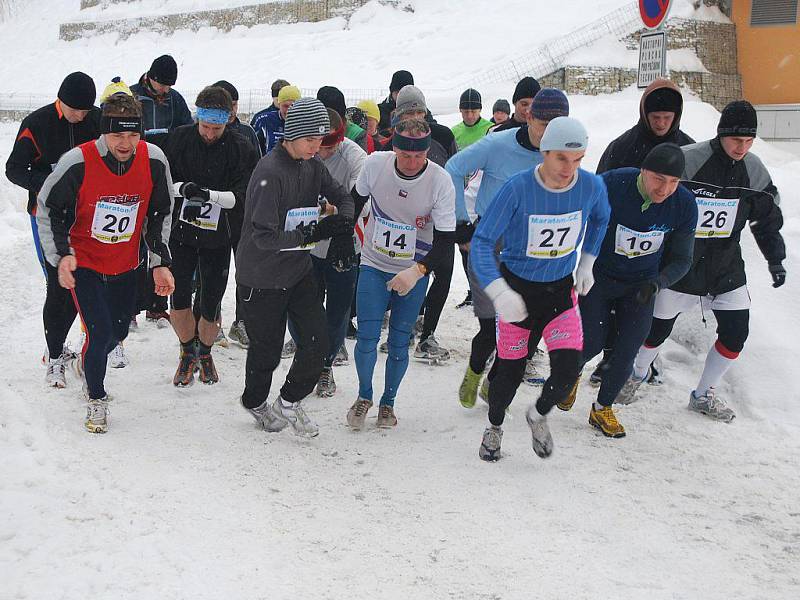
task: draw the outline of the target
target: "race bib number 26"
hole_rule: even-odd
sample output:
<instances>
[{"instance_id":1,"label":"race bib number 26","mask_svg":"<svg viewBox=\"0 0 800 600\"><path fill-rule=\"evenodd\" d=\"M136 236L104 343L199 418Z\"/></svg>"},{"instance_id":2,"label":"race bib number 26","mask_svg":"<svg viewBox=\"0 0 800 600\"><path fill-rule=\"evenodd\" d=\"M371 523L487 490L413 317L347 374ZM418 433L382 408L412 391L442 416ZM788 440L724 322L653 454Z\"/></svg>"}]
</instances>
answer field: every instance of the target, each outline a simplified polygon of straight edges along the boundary
<instances>
[{"instance_id":1,"label":"race bib number 26","mask_svg":"<svg viewBox=\"0 0 800 600\"><path fill-rule=\"evenodd\" d=\"M129 242L134 233L138 216L139 203L128 205L100 201L96 203L92 225L91 237L103 243L112 244Z\"/></svg>"},{"instance_id":2,"label":"race bib number 26","mask_svg":"<svg viewBox=\"0 0 800 600\"><path fill-rule=\"evenodd\" d=\"M556 259L567 255L575 251L582 224L582 211L575 212L558 215L530 215L528 226L527 256L542 259Z\"/></svg>"},{"instance_id":3,"label":"race bib number 26","mask_svg":"<svg viewBox=\"0 0 800 600\"><path fill-rule=\"evenodd\" d=\"M696 197L698 216L695 238L729 238L733 230L738 210L739 199L716 199L700 197Z\"/></svg>"}]
</instances>

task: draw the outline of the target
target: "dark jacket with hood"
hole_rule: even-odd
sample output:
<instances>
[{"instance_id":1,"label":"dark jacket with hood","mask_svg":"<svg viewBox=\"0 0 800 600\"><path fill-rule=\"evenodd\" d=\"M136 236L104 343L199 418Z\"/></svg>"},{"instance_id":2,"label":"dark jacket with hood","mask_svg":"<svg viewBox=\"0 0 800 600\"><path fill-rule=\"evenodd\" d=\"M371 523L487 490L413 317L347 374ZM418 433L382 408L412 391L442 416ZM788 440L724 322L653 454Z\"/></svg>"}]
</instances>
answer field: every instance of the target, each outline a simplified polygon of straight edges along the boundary
<instances>
[{"instance_id":1,"label":"dark jacket with hood","mask_svg":"<svg viewBox=\"0 0 800 600\"><path fill-rule=\"evenodd\" d=\"M779 265L785 258L785 244L780 232L783 222L778 192L761 160L751 152L738 162L728 156L718 138L684 147L686 163L682 184L692 192L698 203L698 219L692 265L687 275L670 288L676 291L696 295L718 295L746 285L745 265L741 255L740 241L741 232L748 223L758 247L770 265Z\"/></svg>"},{"instance_id":2,"label":"dark jacket with hood","mask_svg":"<svg viewBox=\"0 0 800 600\"><path fill-rule=\"evenodd\" d=\"M131 91L142 105L143 119L143 126L146 140L155 143L163 142L166 133L180 126L193 123L192 116L184 99L176 90L172 89L164 96L158 96L149 85L146 72L141 77L138 83L131 86Z\"/></svg>"},{"instance_id":3,"label":"dark jacket with hood","mask_svg":"<svg viewBox=\"0 0 800 600\"><path fill-rule=\"evenodd\" d=\"M259 157L256 152L241 135L226 128L219 140L209 146L199 135L197 123L180 127L170 134L165 145L165 152L170 164L173 181L183 183L191 181L206 189L233 192L236 202L232 209L222 209L218 226L215 231L202 229L190 223L180 220L184 198L175 198L171 239L190 246L205 248L215 248L236 244L241 231L244 212L244 200L249 179Z\"/></svg>"},{"instance_id":4,"label":"dark jacket with hood","mask_svg":"<svg viewBox=\"0 0 800 600\"><path fill-rule=\"evenodd\" d=\"M668 142L683 146L694 143L693 139L680 130L683 101L678 88L673 82L665 79L658 79L645 89L640 101L640 118L638 123L619 137L611 142L603 154L596 170L598 174L614 169L625 167L640 167L644 159L653 147L659 144ZM664 88L668 88L674 90L680 98L680 106L673 121L672 126L665 136L656 136L650 128L645 111L646 98L655 91Z\"/></svg>"}]
</instances>

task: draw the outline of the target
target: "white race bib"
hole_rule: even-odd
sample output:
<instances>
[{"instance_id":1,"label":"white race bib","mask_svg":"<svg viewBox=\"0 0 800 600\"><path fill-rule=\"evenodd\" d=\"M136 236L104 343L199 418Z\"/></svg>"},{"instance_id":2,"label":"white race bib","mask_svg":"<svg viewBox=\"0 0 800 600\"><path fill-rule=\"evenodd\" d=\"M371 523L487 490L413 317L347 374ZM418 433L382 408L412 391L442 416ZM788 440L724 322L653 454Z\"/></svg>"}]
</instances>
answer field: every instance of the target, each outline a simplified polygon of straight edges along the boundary
<instances>
[{"instance_id":1,"label":"white race bib","mask_svg":"<svg viewBox=\"0 0 800 600\"><path fill-rule=\"evenodd\" d=\"M320 210L317 205L316 207L306 207L291 209L287 212L284 231L288 232L293 231L298 228L318 221L320 216ZM315 247L316 243L303 245L292 248L282 249L282 251L309 250Z\"/></svg>"},{"instance_id":2,"label":"white race bib","mask_svg":"<svg viewBox=\"0 0 800 600\"><path fill-rule=\"evenodd\" d=\"M736 219L740 199L716 199L701 197L696 197L698 216L695 238L728 238L732 233Z\"/></svg>"},{"instance_id":3,"label":"white race bib","mask_svg":"<svg viewBox=\"0 0 800 600\"><path fill-rule=\"evenodd\" d=\"M374 229L372 239L372 247L375 252L391 259L400 261L413 260L416 252L416 226L396 222L373 215L374 221Z\"/></svg>"},{"instance_id":4,"label":"white race bib","mask_svg":"<svg viewBox=\"0 0 800 600\"><path fill-rule=\"evenodd\" d=\"M664 231L657 231L639 232L618 224L616 230L615 253L631 259L655 253L661 248L664 240Z\"/></svg>"},{"instance_id":5,"label":"white race bib","mask_svg":"<svg viewBox=\"0 0 800 600\"><path fill-rule=\"evenodd\" d=\"M582 210L560 215L529 215L527 253L528 257L543 259L553 259L560 258L575 251L578 239L582 226Z\"/></svg>"},{"instance_id":6,"label":"white race bib","mask_svg":"<svg viewBox=\"0 0 800 600\"><path fill-rule=\"evenodd\" d=\"M215 203L205 201L201 207L200 213L197 219L192 221L187 220L184 216L182 206L180 220L187 223L204 230L216 231L218 227L221 214L221 206Z\"/></svg>"},{"instance_id":7,"label":"white race bib","mask_svg":"<svg viewBox=\"0 0 800 600\"><path fill-rule=\"evenodd\" d=\"M139 203L127 205L98 201L95 206L91 232L91 236L100 242L109 244L124 243L129 242L135 230L138 215Z\"/></svg>"}]
</instances>

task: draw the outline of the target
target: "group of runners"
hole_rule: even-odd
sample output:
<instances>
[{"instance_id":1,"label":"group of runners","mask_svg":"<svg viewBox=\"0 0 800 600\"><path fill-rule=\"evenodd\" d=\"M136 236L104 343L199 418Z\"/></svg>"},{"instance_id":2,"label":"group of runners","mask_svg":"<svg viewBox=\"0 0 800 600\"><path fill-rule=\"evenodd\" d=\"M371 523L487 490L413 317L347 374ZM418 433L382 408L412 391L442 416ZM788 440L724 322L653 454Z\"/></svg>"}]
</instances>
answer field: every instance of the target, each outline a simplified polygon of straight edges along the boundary
<instances>
[{"instance_id":1,"label":"group of runners","mask_svg":"<svg viewBox=\"0 0 800 600\"><path fill-rule=\"evenodd\" d=\"M470 291L459 307L471 306L478 321L463 379L453 382L453 399L470 410L481 397L490 408L478 455L487 462L500 459L503 419L522 381L541 384L541 392L526 412L535 454L547 458L554 449L548 421L552 408L572 409L585 364L603 354L589 381L599 388L589 410L589 423L611 439L626 435L613 406L633 402L642 383L661 381L654 363L678 316L698 304L714 311L718 338L708 353L699 382L688 394L688 409L728 423L735 413L715 391L747 340L750 303L740 245L741 231L749 225L777 288L786 280L779 195L764 165L750 150L757 132L756 110L746 101L734 101L723 109L715 138L697 143L680 130L683 97L672 81L656 80L642 95L638 123L607 146L595 174L580 167L590 141L586 125L571 115L567 95L525 76L517 85L511 101L497 100L487 121L479 91L467 88L459 97L462 121L451 129L436 122L410 72L394 72L388 97L380 103L367 99L349 108L340 89L325 85L313 99L283 79L272 84L273 103L253 116L250 126L238 120L238 90L226 80L207 86L194 101L194 117L175 88L178 67L171 56L159 56L134 87L115 77L98 98L92 77L78 71L65 77L55 101L25 117L5 169L10 180L28 190L33 239L47 283L44 310L46 385L64 389L70 364L87 400L86 429L97 434L108 429L107 367L127 366L123 343L140 312L161 327L171 326L178 340L174 386L219 382L212 348L229 340L247 349L241 404L263 430L315 437L319 428L303 408L305 397L335 395L334 368L349 364L344 338L354 336L358 394L344 417L352 429L361 431L376 400L372 381L379 351L387 354L375 425L383 429L397 426L396 402L411 354L437 365L451 357L434 336L448 296L458 246ZM235 311L226 337L221 309L232 257L236 268ZM76 315L80 315L84 341L75 351L65 341ZM293 362L279 390L271 395L273 373L288 356ZM381 331L388 324L388 339L380 345ZM546 351L550 369L540 363Z\"/></svg>"}]
</instances>

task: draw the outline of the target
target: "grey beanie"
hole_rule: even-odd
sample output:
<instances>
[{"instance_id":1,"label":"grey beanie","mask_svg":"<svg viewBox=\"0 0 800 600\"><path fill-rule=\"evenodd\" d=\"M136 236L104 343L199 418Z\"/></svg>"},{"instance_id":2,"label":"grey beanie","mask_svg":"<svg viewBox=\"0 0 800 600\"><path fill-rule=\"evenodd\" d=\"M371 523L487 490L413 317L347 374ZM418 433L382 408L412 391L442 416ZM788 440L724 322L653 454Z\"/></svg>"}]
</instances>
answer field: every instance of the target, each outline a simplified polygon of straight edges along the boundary
<instances>
[{"instance_id":1,"label":"grey beanie","mask_svg":"<svg viewBox=\"0 0 800 600\"><path fill-rule=\"evenodd\" d=\"M289 109L285 120L284 131L284 139L290 141L305 137L323 137L330 132L330 122L327 110L319 100L313 98L305 97L295 101Z\"/></svg>"},{"instance_id":2,"label":"grey beanie","mask_svg":"<svg viewBox=\"0 0 800 600\"><path fill-rule=\"evenodd\" d=\"M399 92L396 101L395 115L398 116L406 112L413 111L427 111L426 103L424 95L420 89L413 85L406 85Z\"/></svg>"},{"instance_id":3,"label":"grey beanie","mask_svg":"<svg viewBox=\"0 0 800 600\"><path fill-rule=\"evenodd\" d=\"M492 108L493 113L498 111L503 112L510 115L511 111L509 103L506 99L499 99L495 101L495 102Z\"/></svg>"},{"instance_id":4,"label":"grey beanie","mask_svg":"<svg viewBox=\"0 0 800 600\"><path fill-rule=\"evenodd\" d=\"M554 119L548 124L542 137L540 145L540 151L575 151L586 150L588 143L588 135L584 126L575 118L562 116Z\"/></svg>"}]
</instances>

